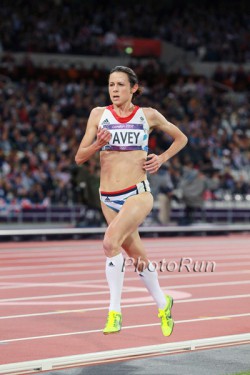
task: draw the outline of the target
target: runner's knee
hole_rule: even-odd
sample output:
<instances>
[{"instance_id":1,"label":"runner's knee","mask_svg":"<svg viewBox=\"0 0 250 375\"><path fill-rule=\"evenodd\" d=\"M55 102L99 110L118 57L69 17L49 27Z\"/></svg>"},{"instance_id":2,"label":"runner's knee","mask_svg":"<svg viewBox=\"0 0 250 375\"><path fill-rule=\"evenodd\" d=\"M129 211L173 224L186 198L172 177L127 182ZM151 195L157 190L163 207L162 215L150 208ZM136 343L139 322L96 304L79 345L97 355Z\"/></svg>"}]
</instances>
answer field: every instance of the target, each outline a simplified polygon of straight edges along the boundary
<instances>
[{"instance_id":1,"label":"runner's knee","mask_svg":"<svg viewBox=\"0 0 250 375\"><path fill-rule=\"evenodd\" d=\"M103 242L103 246L104 252L107 257L111 257L115 256L119 254L121 245L120 244L117 238L117 236L113 235L107 230L107 231L105 234Z\"/></svg>"}]
</instances>

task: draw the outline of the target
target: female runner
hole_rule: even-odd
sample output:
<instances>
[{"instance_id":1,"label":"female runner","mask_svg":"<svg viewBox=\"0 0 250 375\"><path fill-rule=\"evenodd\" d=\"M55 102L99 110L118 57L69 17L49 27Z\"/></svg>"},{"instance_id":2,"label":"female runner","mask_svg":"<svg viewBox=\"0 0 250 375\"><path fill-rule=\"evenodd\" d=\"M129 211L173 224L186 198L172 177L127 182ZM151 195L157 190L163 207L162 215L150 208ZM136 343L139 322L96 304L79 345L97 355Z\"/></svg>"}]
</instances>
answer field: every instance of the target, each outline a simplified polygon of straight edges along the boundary
<instances>
[{"instance_id":1,"label":"female runner","mask_svg":"<svg viewBox=\"0 0 250 375\"><path fill-rule=\"evenodd\" d=\"M107 334L119 332L122 325L121 298L124 276L124 259L121 251L122 247L130 258L134 259L135 264L139 264L138 273L142 281L158 306L158 316L161 320L161 327L164 337L172 334L174 323L171 314L173 300L171 296L165 295L159 285L157 272L149 261L138 232L138 227L142 223L153 207L153 199L147 179L147 173L156 173L161 166L184 147L187 142L187 137L173 124L168 121L163 115L153 108L141 108L133 104L132 99L141 92L137 77L132 69L122 66L118 66L111 70L109 77L109 93L112 104L106 107L97 107L92 110L89 117L85 134L81 142L75 158L76 163L80 165L87 161L95 153L100 151L100 163L101 167L100 184L100 196L102 210L108 224L103 242L103 246L106 257L106 276L110 291L110 305L106 325L102 333ZM149 133L156 127L174 139L171 146L160 155L152 154L147 155Z\"/></svg>"}]
</instances>

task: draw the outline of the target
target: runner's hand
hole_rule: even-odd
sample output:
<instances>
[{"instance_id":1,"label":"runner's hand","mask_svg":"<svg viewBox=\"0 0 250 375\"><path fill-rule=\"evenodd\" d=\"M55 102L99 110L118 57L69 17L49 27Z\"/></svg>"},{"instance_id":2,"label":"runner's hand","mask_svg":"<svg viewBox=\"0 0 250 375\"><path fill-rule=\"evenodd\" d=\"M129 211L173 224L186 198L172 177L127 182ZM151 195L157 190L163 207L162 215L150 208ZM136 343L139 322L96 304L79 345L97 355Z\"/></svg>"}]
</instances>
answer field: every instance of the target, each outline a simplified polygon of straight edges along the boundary
<instances>
[{"instance_id":1,"label":"runner's hand","mask_svg":"<svg viewBox=\"0 0 250 375\"><path fill-rule=\"evenodd\" d=\"M160 156L154 154L150 154L147 156L147 160L144 163L143 168L148 172L151 174L152 174L156 173L161 166L162 164Z\"/></svg>"},{"instance_id":2,"label":"runner's hand","mask_svg":"<svg viewBox=\"0 0 250 375\"><path fill-rule=\"evenodd\" d=\"M111 134L107 129L98 127L98 129L96 142L99 148L101 148L107 144L110 140L111 138Z\"/></svg>"}]
</instances>

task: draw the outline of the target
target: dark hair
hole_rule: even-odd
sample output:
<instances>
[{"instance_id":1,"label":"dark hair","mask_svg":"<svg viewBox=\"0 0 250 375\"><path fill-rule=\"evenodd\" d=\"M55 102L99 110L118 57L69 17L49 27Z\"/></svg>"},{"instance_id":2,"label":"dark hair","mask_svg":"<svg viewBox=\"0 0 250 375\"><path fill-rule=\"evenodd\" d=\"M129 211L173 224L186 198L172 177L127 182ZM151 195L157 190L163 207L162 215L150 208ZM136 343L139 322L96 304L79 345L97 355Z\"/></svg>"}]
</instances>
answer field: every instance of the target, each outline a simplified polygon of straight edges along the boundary
<instances>
[{"instance_id":1,"label":"dark hair","mask_svg":"<svg viewBox=\"0 0 250 375\"><path fill-rule=\"evenodd\" d=\"M110 75L115 72L121 72L127 74L130 84L131 88L133 88L135 84L138 84L138 87L139 85L138 79L136 74L131 68L124 66L116 66L110 71ZM138 88L137 90L133 95L134 97L140 95L142 91L143 90L139 87Z\"/></svg>"}]
</instances>

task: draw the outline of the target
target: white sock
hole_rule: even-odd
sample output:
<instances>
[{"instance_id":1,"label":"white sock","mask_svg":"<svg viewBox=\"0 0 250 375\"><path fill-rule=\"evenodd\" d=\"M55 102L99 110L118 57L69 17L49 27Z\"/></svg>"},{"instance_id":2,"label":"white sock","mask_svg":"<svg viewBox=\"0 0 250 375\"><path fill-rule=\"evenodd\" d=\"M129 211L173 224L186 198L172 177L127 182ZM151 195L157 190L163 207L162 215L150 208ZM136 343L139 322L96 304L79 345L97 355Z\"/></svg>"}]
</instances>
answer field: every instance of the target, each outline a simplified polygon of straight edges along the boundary
<instances>
[{"instance_id":1,"label":"white sock","mask_svg":"<svg viewBox=\"0 0 250 375\"><path fill-rule=\"evenodd\" d=\"M120 313L121 311L121 296L123 284L125 269L123 269L124 258L123 257L122 253L121 253L113 257L107 258L106 259L106 276L108 283L110 291L110 302L109 311L115 311Z\"/></svg>"},{"instance_id":2,"label":"white sock","mask_svg":"<svg viewBox=\"0 0 250 375\"><path fill-rule=\"evenodd\" d=\"M158 274L151 262L148 266L143 272L138 271L140 278L151 295L155 301L159 309L164 309L166 302L165 294L164 293L160 287L158 279Z\"/></svg>"}]
</instances>

